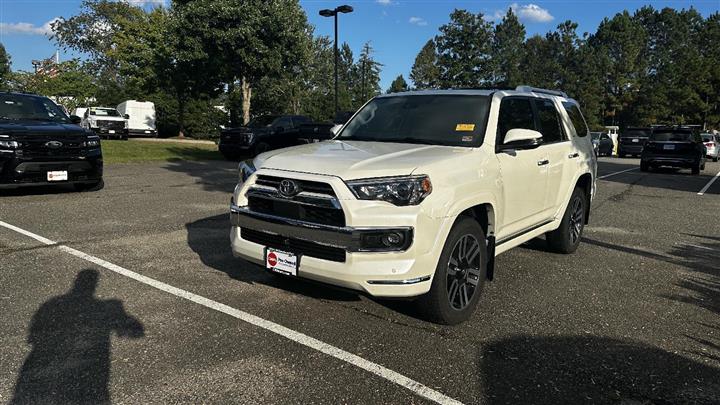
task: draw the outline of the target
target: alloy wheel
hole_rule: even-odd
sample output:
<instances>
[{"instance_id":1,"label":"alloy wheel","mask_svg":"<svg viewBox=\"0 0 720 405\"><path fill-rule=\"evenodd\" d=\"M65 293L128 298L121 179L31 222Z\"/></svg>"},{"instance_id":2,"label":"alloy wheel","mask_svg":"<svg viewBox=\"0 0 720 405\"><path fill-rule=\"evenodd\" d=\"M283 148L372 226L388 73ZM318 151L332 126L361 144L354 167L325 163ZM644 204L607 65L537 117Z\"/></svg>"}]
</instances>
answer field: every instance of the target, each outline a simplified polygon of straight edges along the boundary
<instances>
[{"instance_id":1,"label":"alloy wheel","mask_svg":"<svg viewBox=\"0 0 720 405\"><path fill-rule=\"evenodd\" d=\"M584 222L584 209L581 197L576 197L573 201L569 224L569 230L570 242L574 245L579 239L581 235L582 229Z\"/></svg>"},{"instance_id":2,"label":"alloy wheel","mask_svg":"<svg viewBox=\"0 0 720 405\"><path fill-rule=\"evenodd\" d=\"M456 310L462 310L467 307L472 300L477 291L481 275L481 245L475 236L470 234L466 234L457 241L452 251L447 267L447 284L448 300L452 308Z\"/></svg>"}]
</instances>

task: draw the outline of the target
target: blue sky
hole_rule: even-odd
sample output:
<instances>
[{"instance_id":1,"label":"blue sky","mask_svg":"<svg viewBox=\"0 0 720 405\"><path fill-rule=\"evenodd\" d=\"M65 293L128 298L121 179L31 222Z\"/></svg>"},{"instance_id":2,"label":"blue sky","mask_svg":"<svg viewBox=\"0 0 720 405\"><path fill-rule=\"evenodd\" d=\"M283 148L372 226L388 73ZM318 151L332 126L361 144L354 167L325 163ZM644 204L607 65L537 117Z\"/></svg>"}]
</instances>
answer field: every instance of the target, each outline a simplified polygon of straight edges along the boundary
<instances>
[{"instance_id":1,"label":"blue sky","mask_svg":"<svg viewBox=\"0 0 720 405\"><path fill-rule=\"evenodd\" d=\"M343 1L311 0L300 0L317 35L332 35L332 19L320 17L318 11L324 8L332 8L341 4L351 4L356 12L340 16L340 41L347 41L357 55L364 42L370 41L376 52L376 59L384 64L381 83L384 90L399 73L407 77L415 57L426 41L437 34L439 27L448 21L449 14L457 7L474 12L482 12L490 19L498 20L509 7L513 7L525 25L529 35L546 32L553 29L557 24L568 19L579 23L579 32L593 32L604 17L613 15L625 9L632 11L648 3L656 8L671 7L679 9L693 7L706 16L720 10L720 0L670 1L633 1L629 0L575 1L562 0L502 1L468 0L464 1L442 0L347 0ZM12 57L14 70L32 70L31 60L49 57L55 52L55 45L47 38L48 22L60 16L69 17L79 11L81 0L0 0L0 39ZM144 7L154 7L160 4L169 4L169 0L126 0ZM67 59L73 55L61 53L61 59Z\"/></svg>"}]
</instances>

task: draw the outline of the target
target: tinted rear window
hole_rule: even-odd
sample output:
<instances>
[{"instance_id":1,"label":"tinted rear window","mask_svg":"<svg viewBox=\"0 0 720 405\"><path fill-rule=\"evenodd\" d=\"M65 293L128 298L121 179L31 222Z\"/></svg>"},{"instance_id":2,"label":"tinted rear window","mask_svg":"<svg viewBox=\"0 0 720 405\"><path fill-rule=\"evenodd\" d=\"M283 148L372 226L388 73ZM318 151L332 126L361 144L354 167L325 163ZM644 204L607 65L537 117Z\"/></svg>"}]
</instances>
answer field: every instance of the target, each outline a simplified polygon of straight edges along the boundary
<instances>
[{"instance_id":1,"label":"tinted rear window","mask_svg":"<svg viewBox=\"0 0 720 405\"><path fill-rule=\"evenodd\" d=\"M648 137L650 133L650 131L640 130L628 130L621 134L621 137Z\"/></svg>"},{"instance_id":2,"label":"tinted rear window","mask_svg":"<svg viewBox=\"0 0 720 405\"><path fill-rule=\"evenodd\" d=\"M651 136L651 140L663 142L664 141L676 141L680 142L693 140L693 135L691 132L671 131L654 132Z\"/></svg>"}]
</instances>

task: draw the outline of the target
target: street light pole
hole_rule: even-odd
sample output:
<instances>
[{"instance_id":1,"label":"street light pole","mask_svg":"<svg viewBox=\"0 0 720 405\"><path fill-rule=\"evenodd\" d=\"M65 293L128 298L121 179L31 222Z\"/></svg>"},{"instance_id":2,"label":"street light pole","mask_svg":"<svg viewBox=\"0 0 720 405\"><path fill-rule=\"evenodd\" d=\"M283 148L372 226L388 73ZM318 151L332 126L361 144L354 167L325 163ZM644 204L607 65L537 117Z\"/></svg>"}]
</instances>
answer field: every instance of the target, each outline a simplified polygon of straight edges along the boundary
<instances>
[{"instance_id":1,"label":"street light pole","mask_svg":"<svg viewBox=\"0 0 720 405\"><path fill-rule=\"evenodd\" d=\"M353 7L345 4L334 9L324 9L319 11L319 15L326 17L334 17L334 88L334 98L335 112L339 112L339 104L338 97L339 87L338 69L339 59L338 36L338 13L350 13L353 11Z\"/></svg>"}]
</instances>

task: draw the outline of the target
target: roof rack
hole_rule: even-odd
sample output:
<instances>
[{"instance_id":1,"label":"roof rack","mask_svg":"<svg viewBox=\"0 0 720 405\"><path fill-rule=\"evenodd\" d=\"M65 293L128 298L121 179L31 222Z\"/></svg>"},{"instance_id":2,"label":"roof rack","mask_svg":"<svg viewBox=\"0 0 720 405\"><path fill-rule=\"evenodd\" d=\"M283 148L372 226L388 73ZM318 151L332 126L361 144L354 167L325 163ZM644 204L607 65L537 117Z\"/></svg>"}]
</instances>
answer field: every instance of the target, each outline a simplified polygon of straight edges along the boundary
<instances>
[{"instance_id":1,"label":"roof rack","mask_svg":"<svg viewBox=\"0 0 720 405\"><path fill-rule=\"evenodd\" d=\"M568 98L568 95L564 92L556 90L551 90L539 88L534 87L525 85L523 85L516 87L515 91L522 92L532 92L546 94L554 95Z\"/></svg>"}]
</instances>

